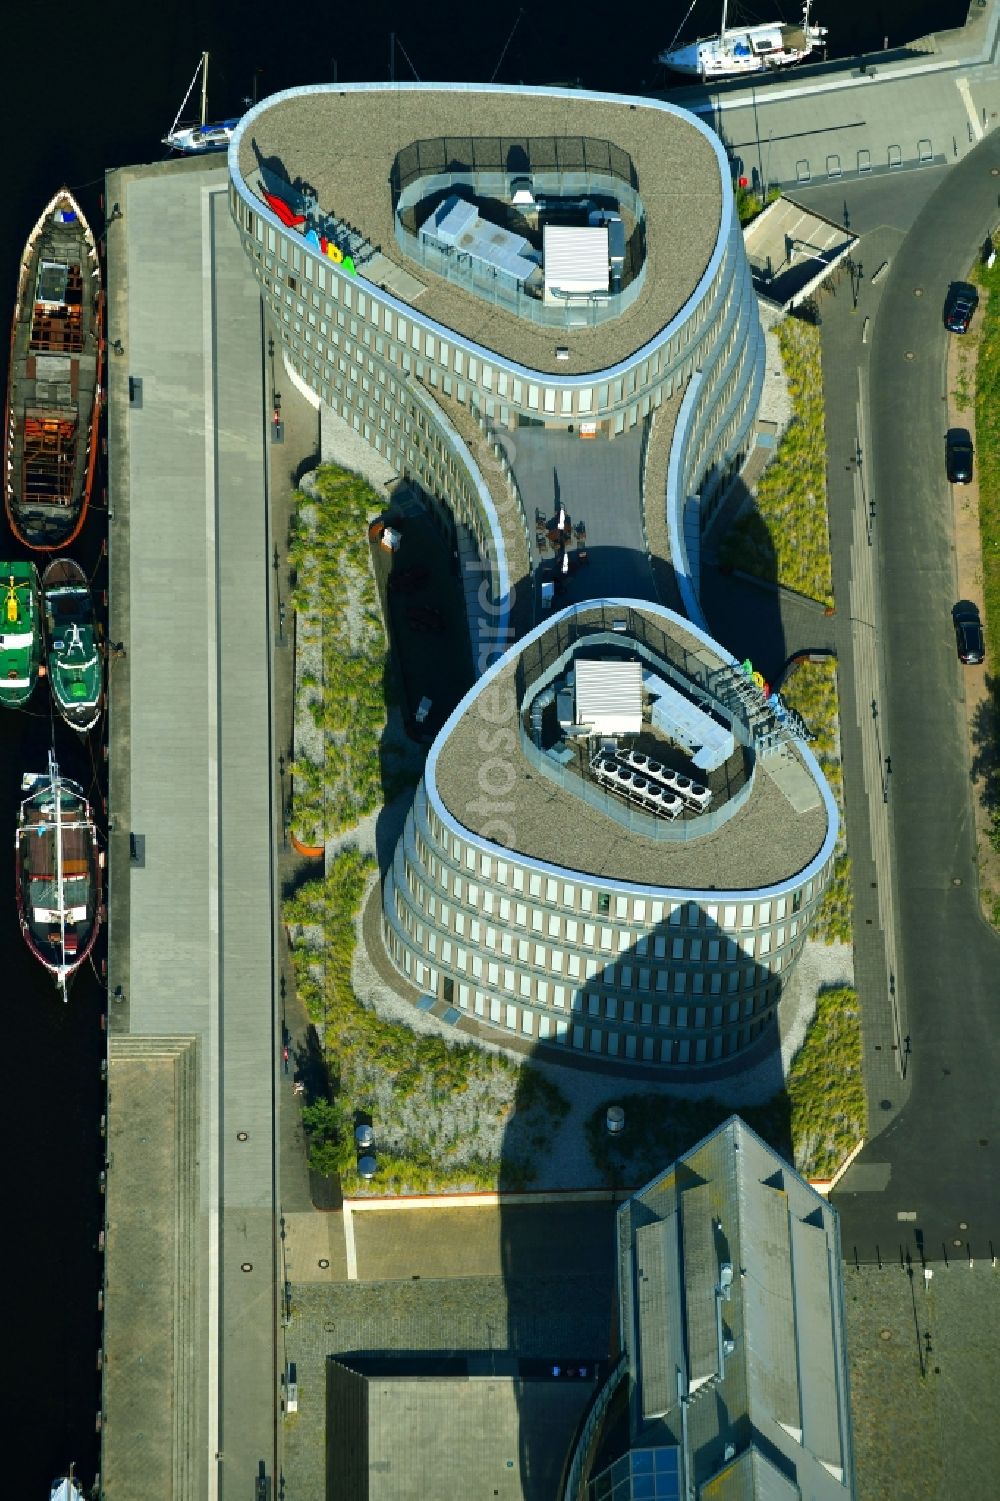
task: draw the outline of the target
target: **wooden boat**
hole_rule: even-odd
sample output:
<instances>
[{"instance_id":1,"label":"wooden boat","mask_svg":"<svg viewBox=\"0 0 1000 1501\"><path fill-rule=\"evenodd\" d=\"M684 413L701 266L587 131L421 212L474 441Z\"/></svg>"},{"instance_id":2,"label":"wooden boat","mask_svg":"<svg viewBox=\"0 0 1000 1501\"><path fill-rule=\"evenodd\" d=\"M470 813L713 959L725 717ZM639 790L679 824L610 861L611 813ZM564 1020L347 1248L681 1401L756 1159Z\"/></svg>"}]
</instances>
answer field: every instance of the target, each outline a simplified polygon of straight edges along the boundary
<instances>
[{"instance_id":1,"label":"wooden boat","mask_svg":"<svg viewBox=\"0 0 1000 1501\"><path fill-rule=\"evenodd\" d=\"M9 707L21 707L30 699L37 682L41 658L41 626L38 593L38 579L35 564L28 562L0 562L0 704Z\"/></svg>"},{"instance_id":2,"label":"wooden boat","mask_svg":"<svg viewBox=\"0 0 1000 1501\"><path fill-rule=\"evenodd\" d=\"M22 258L12 332L5 424L5 506L13 533L26 547L46 551L68 545L81 530L93 488L98 438L103 350L103 293L95 240L79 205L66 188L52 198L30 234Z\"/></svg>"},{"instance_id":3,"label":"wooden boat","mask_svg":"<svg viewBox=\"0 0 1000 1501\"><path fill-rule=\"evenodd\" d=\"M103 696L103 668L91 591L85 573L72 558L58 558L49 563L44 572L41 585L45 631L47 669L53 698L64 720L75 730L85 733L98 722Z\"/></svg>"},{"instance_id":4,"label":"wooden boat","mask_svg":"<svg viewBox=\"0 0 1000 1501\"><path fill-rule=\"evenodd\" d=\"M26 794L20 806L15 840L17 907L22 932L29 949L54 978L65 1001L69 980L92 951L101 920L103 854L99 851L96 826L81 786L62 775L50 750L48 773L27 773L22 779L22 792Z\"/></svg>"}]
</instances>

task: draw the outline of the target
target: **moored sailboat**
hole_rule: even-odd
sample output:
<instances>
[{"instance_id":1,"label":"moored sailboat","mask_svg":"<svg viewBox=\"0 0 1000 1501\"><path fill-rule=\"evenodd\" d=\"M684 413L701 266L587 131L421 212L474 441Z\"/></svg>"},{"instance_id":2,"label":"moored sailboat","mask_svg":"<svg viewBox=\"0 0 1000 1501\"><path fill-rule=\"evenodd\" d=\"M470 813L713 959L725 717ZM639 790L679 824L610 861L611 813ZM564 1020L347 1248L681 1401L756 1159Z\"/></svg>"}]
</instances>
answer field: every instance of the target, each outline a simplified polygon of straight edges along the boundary
<instances>
[{"instance_id":1,"label":"moored sailboat","mask_svg":"<svg viewBox=\"0 0 1000 1501\"><path fill-rule=\"evenodd\" d=\"M21 707L31 696L37 683L41 654L41 632L37 572L32 562L0 562L0 704L9 707Z\"/></svg>"},{"instance_id":2,"label":"moored sailboat","mask_svg":"<svg viewBox=\"0 0 1000 1501\"><path fill-rule=\"evenodd\" d=\"M12 332L5 423L5 506L12 530L20 542L34 550L53 550L72 542L83 524L94 482L103 351L103 296L96 242L78 203L66 188L52 197L30 234L22 257Z\"/></svg>"},{"instance_id":3,"label":"moored sailboat","mask_svg":"<svg viewBox=\"0 0 1000 1501\"><path fill-rule=\"evenodd\" d=\"M64 720L77 731L84 732L92 728L100 716L103 692L103 669L91 591L83 569L71 558L54 559L46 568L41 583L45 629L45 644L48 674L53 698Z\"/></svg>"},{"instance_id":4,"label":"moored sailboat","mask_svg":"<svg viewBox=\"0 0 1000 1501\"><path fill-rule=\"evenodd\" d=\"M71 1464L69 1472L66 1476L60 1477L53 1482L50 1491L50 1501L85 1501L84 1493L76 1479L74 1472L75 1466Z\"/></svg>"},{"instance_id":5,"label":"moored sailboat","mask_svg":"<svg viewBox=\"0 0 1000 1501\"><path fill-rule=\"evenodd\" d=\"M240 117L236 117L213 123L207 123L207 80L209 53L204 52L172 125L162 143L184 154L199 154L227 149ZM182 115L199 76L200 71L201 77L200 123L185 126L179 125Z\"/></svg>"},{"instance_id":6,"label":"moored sailboat","mask_svg":"<svg viewBox=\"0 0 1000 1501\"><path fill-rule=\"evenodd\" d=\"M101 920L103 854L99 851L96 826L81 786L62 776L51 750L47 773L26 773L22 779L22 792L26 794L20 806L15 842L17 907L22 932L29 949L53 977L65 1001L69 980L92 951Z\"/></svg>"},{"instance_id":7,"label":"moored sailboat","mask_svg":"<svg viewBox=\"0 0 1000 1501\"><path fill-rule=\"evenodd\" d=\"M695 75L706 80L737 78L794 65L824 47L828 28L810 23L812 0L803 0L801 24L791 25L779 22L729 26L728 22L729 0L722 0L720 33L677 47L675 43L697 1L693 1L670 46L659 56L658 61L674 71Z\"/></svg>"}]
</instances>

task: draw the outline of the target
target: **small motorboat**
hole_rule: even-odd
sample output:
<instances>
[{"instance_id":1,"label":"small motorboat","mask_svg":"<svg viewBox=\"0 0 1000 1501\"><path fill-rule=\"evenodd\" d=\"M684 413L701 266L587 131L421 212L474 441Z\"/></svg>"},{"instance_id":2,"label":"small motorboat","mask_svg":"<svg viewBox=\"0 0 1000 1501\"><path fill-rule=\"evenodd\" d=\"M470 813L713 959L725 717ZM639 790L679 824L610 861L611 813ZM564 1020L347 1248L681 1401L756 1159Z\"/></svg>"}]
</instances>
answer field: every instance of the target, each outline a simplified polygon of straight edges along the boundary
<instances>
[{"instance_id":1,"label":"small motorboat","mask_svg":"<svg viewBox=\"0 0 1000 1501\"><path fill-rule=\"evenodd\" d=\"M41 657L41 633L37 573L34 564L25 562L0 562L0 704L10 707L22 707L31 696L37 683Z\"/></svg>"},{"instance_id":2,"label":"small motorboat","mask_svg":"<svg viewBox=\"0 0 1000 1501\"><path fill-rule=\"evenodd\" d=\"M48 675L55 704L65 721L78 732L86 732L96 724L100 715L103 697L103 667L91 591L83 569L69 557L51 561L43 573L41 587L45 628L45 641Z\"/></svg>"}]
</instances>

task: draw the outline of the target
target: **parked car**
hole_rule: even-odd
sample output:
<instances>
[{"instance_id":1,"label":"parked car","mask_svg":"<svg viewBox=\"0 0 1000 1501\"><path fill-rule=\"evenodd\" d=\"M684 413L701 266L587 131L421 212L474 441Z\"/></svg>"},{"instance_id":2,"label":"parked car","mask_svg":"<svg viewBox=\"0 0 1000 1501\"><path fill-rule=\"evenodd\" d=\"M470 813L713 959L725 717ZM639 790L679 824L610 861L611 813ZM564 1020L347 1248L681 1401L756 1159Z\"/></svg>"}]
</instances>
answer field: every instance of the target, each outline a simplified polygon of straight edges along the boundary
<instances>
[{"instance_id":1,"label":"parked car","mask_svg":"<svg viewBox=\"0 0 1000 1501\"><path fill-rule=\"evenodd\" d=\"M949 331L962 334L967 333L978 304L979 296L976 287L966 282L953 282L949 288L945 303L944 314L945 325Z\"/></svg>"},{"instance_id":2,"label":"parked car","mask_svg":"<svg viewBox=\"0 0 1000 1501\"><path fill-rule=\"evenodd\" d=\"M953 428L946 433L946 471L948 480L953 484L968 484L973 478L973 458L974 450L971 435L966 428Z\"/></svg>"},{"instance_id":3,"label":"parked car","mask_svg":"<svg viewBox=\"0 0 1000 1501\"><path fill-rule=\"evenodd\" d=\"M962 600L953 607L953 618L958 656L962 664L973 665L982 663L985 655L984 634L978 607L972 601Z\"/></svg>"}]
</instances>

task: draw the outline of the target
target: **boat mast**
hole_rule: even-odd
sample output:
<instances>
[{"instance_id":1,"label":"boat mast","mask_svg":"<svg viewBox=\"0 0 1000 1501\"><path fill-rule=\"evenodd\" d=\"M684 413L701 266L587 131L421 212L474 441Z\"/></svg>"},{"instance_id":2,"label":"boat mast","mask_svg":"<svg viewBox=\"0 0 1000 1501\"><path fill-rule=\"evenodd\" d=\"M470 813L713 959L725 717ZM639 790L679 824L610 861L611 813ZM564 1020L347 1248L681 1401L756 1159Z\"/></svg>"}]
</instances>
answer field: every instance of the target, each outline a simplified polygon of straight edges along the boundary
<instances>
[{"instance_id":1,"label":"boat mast","mask_svg":"<svg viewBox=\"0 0 1000 1501\"><path fill-rule=\"evenodd\" d=\"M728 7L728 0L722 0L722 12L720 32L720 39L724 39L726 31Z\"/></svg>"},{"instance_id":2,"label":"boat mast","mask_svg":"<svg viewBox=\"0 0 1000 1501\"><path fill-rule=\"evenodd\" d=\"M50 785L55 797L56 866L57 896L59 911L60 937L60 962L57 981L62 991L64 1001L68 1000L65 973L65 914L61 809L61 784L53 750L49 749L49 767Z\"/></svg>"},{"instance_id":3,"label":"boat mast","mask_svg":"<svg viewBox=\"0 0 1000 1501\"><path fill-rule=\"evenodd\" d=\"M198 77L198 72L207 66L207 53L203 53L202 58L190 82L174 121L165 140L169 141L176 131L182 115ZM205 106L203 101L202 112L204 122Z\"/></svg>"},{"instance_id":4,"label":"boat mast","mask_svg":"<svg viewBox=\"0 0 1000 1501\"><path fill-rule=\"evenodd\" d=\"M202 55L202 78L200 122L202 129L205 125L207 116L207 72L208 66L209 54L206 50Z\"/></svg>"}]
</instances>

